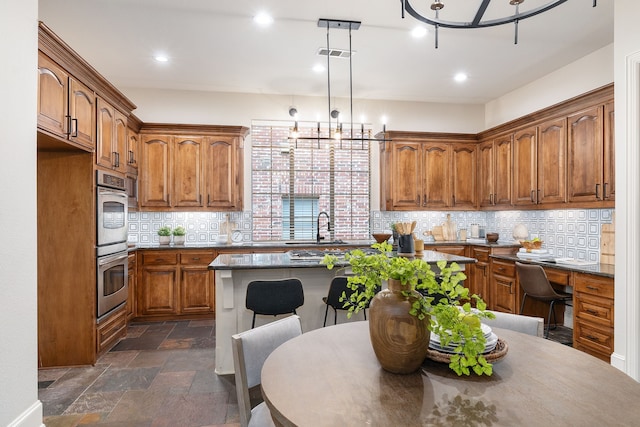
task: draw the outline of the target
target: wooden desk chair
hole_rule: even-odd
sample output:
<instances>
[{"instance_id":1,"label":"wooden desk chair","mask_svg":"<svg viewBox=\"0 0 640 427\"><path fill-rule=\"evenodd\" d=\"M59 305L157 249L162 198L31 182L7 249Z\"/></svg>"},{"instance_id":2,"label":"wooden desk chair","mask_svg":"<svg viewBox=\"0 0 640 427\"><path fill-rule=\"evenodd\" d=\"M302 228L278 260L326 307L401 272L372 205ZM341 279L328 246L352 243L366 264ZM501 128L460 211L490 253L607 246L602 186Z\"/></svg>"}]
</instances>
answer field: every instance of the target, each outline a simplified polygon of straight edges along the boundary
<instances>
[{"instance_id":1,"label":"wooden desk chair","mask_svg":"<svg viewBox=\"0 0 640 427\"><path fill-rule=\"evenodd\" d=\"M253 281L248 284L246 295L246 308L253 311L252 328L255 326L256 315L277 315L290 313L297 314L295 310L304 304L304 295L301 281L296 278L290 278L286 279Z\"/></svg>"},{"instance_id":2,"label":"wooden desk chair","mask_svg":"<svg viewBox=\"0 0 640 427\"><path fill-rule=\"evenodd\" d=\"M554 310L554 303L559 302L566 303L572 300L572 295L567 293L558 293L551 285L542 266L531 264L526 264L515 262L516 270L520 285L524 293L520 309L520 314L523 314L524 305L527 297L537 300L550 303L544 338L548 338L550 326L551 316L553 314L555 326L557 322Z\"/></svg>"},{"instance_id":3,"label":"wooden desk chair","mask_svg":"<svg viewBox=\"0 0 640 427\"><path fill-rule=\"evenodd\" d=\"M274 426L269 409L264 401L252 409L249 394L249 389L260 384L262 366L269 355L279 346L290 339L302 334L300 319L298 315L293 315L232 336L232 344L235 374L235 381L241 426Z\"/></svg>"}]
</instances>

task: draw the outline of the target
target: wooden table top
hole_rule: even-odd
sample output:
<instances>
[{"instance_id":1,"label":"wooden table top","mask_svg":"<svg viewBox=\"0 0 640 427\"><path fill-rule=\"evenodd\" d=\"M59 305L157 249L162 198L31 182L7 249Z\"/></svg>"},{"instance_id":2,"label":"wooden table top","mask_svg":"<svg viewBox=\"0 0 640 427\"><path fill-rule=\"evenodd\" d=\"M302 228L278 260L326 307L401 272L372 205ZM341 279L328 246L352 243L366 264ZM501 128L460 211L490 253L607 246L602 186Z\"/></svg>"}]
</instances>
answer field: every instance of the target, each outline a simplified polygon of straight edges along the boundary
<instances>
[{"instance_id":1,"label":"wooden table top","mask_svg":"<svg viewBox=\"0 0 640 427\"><path fill-rule=\"evenodd\" d=\"M392 374L382 370L371 347L367 322L353 322L314 330L288 341L273 352L265 362L262 372L262 392L277 425L292 426L473 426L547 426L551 425L600 426L637 426L639 422L640 383L603 361L567 346L555 342L494 327L494 332L508 343L509 351L505 358L495 364L492 377L466 376L459 377L445 364L427 360L418 373L406 375Z\"/></svg>"}]
</instances>

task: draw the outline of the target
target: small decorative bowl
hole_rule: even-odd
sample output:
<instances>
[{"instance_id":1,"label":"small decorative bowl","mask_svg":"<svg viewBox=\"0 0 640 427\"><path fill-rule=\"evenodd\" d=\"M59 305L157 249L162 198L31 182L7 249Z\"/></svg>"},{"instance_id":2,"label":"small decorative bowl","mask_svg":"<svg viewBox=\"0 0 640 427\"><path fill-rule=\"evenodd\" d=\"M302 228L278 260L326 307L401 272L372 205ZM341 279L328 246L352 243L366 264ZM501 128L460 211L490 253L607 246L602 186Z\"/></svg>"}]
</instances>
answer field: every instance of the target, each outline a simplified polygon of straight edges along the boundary
<instances>
[{"instance_id":1,"label":"small decorative bowl","mask_svg":"<svg viewBox=\"0 0 640 427\"><path fill-rule=\"evenodd\" d=\"M374 239L375 239L377 243L381 243L386 241L393 235L390 233L373 233L372 235Z\"/></svg>"},{"instance_id":2,"label":"small decorative bowl","mask_svg":"<svg viewBox=\"0 0 640 427\"><path fill-rule=\"evenodd\" d=\"M499 233L488 233L487 232L486 237L488 243L495 243L498 241L499 237Z\"/></svg>"}]
</instances>

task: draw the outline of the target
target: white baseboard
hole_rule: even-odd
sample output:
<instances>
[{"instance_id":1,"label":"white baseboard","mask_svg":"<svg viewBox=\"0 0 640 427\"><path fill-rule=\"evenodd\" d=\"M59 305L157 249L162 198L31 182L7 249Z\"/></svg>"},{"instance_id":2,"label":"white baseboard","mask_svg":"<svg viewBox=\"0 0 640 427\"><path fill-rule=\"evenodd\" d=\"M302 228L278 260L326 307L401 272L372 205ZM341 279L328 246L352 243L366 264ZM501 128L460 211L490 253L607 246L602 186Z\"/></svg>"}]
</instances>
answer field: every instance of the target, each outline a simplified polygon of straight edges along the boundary
<instances>
[{"instance_id":1,"label":"white baseboard","mask_svg":"<svg viewBox=\"0 0 640 427\"><path fill-rule=\"evenodd\" d=\"M34 404L21 414L13 421L6 427L45 427L42 420L43 416L43 411L42 404L38 399Z\"/></svg>"}]
</instances>

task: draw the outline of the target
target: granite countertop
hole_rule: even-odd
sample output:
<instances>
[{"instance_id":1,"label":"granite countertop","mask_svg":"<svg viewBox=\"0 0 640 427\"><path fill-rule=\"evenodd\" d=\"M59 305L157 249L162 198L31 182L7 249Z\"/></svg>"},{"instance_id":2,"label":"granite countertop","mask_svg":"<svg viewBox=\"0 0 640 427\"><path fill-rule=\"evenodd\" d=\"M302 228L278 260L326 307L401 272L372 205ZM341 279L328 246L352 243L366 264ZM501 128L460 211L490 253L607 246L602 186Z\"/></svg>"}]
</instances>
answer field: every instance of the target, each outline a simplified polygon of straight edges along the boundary
<instances>
[{"instance_id":1,"label":"granite countertop","mask_svg":"<svg viewBox=\"0 0 640 427\"><path fill-rule=\"evenodd\" d=\"M251 254L221 254L207 267L212 270L256 269L306 268L325 268L327 267L320 263L320 258L312 258L292 259L288 253L253 253ZM427 250L423 252L423 259L429 263L434 264L440 260L445 260L449 262L456 262L462 265L478 262L476 259ZM337 262L336 267L349 265L345 262Z\"/></svg>"},{"instance_id":2,"label":"granite countertop","mask_svg":"<svg viewBox=\"0 0 640 427\"><path fill-rule=\"evenodd\" d=\"M240 249L241 250L254 250L259 248L270 249L284 249L291 250L302 247L307 248L311 247L321 249L324 247L348 248L363 247L369 247L375 242L375 240L350 240L342 243L326 242L318 244L313 241L302 241L293 243L281 241L242 242L229 244L223 243L187 243L183 245L161 245L157 243L129 243L129 251L141 249L166 250L167 249L205 249L228 250ZM429 247L459 245L468 246L505 247L520 247L520 244L516 242L478 243L473 243L465 241L438 241L436 242L425 242L425 248Z\"/></svg>"},{"instance_id":3,"label":"granite countertop","mask_svg":"<svg viewBox=\"0 0 640 427\"><path fill-rule=\"evenodd\" d=\"M510 261L516 261L524 263L537 264L546 267L564 270L591 274L610 278L614 278L615 270L615 265L609 264L600 264L600 263L589 265L579 265L559 263L551 261L534 260L520 258L514 254L510 255L490 255L491 258L496 259L500 259Z\"/></svg>"}]
</instances>

